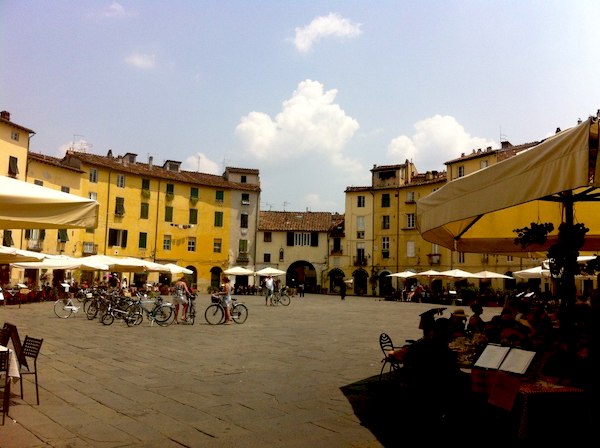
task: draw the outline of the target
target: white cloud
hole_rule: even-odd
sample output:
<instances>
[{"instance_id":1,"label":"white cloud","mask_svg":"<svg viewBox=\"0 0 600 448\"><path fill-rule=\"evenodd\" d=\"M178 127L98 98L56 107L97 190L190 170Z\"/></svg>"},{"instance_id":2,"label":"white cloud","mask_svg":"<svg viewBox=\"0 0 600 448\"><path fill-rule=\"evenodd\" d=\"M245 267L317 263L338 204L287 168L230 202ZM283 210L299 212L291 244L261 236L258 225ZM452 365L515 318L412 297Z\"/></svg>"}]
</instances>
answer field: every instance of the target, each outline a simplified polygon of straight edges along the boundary
<instances>
[{"instance_id":1,"label":"white cloud","mask_svg":"<svg viewBox=\"0 0 600 448\"><path fill-rule=\"evenodd\" d=\"M128 64L138 68L145 69L150 69L155 67L155 55L151 55L138 53L133 53L126 58L126 61Z\"/></svg>"},{"instance_id":2,"label":"white cloud","mask_svg":"<svg viewBox=\"0 0 600 448\"><path fill-rule=\"evenodd\" d=\"M310 159L315 163L326 163L340 170L349 176L360 175L365 170L358 161L344 157L343 150L359 128L358 122L347 115L339 105L334 103L338 90L324 91L323 85L317 81L305 80L300 83L290 99L283 102L282 110L274 119L262 112L252 112L242 118L235 131L238 140L243 151L265 165L285 162L299 163Z\"/></svg>"},{"instance_id":3,"label":"white cloud","mask_svg":"<svg viewBox=\"0 0 600 448\"><path fill-rule=\"evenodd\" d=\"M189 171L195 171L203 173L221 175L223 170L220 167L218 163L212 161L203 153L199 152L186 158L182 163L182 169Z\"/></svg>"},{"instance_id":4,"label":"white cloud","mask_svg":"<svg viewBox=\"0 0 600 448\"><path fill-rule=\"evenodd\" d=\"M416 131L412 137L402 135L393 139L388 146L387 155L398 163L402 163L406 160L412 160L419 172L444 169L444 162L458 158L464 153L469 153L474 149L484 149L490 146L498 149L498 143L487 139L473 136L467 133L454 117L436 115L420 121L414 124Z\"/></svg>"},{"instance_id":5,"label":"white cloud","mask_svg":"<svg viewBox=\"0 0 600 448\"><path fill-rule=\"evenodd\" d=\"M133 11L125 9L120 3L116 2L112 2L109 6L101 10L92 12L88 14L88 17L93 18L98 18L105 19L103 18L111 19L116 18L118 19L137 15L137 13Z\"/></svg>"},{"instance_id":6,"label":"white cloud","mask_svg":"<svg viewBox=\"0 0 600 448\"><path fill-rule=\"evenodd\" d=\"M363 33L360 29L361 25L344 18L336 13L330 13L329 15L317 17L308 25L304 27L295 29L295 37L293 41L298 51L305 53L309 52L315 43L324 38L333 36L338 37L352 38L358 36Z\"/></svg>"}]
</instances>

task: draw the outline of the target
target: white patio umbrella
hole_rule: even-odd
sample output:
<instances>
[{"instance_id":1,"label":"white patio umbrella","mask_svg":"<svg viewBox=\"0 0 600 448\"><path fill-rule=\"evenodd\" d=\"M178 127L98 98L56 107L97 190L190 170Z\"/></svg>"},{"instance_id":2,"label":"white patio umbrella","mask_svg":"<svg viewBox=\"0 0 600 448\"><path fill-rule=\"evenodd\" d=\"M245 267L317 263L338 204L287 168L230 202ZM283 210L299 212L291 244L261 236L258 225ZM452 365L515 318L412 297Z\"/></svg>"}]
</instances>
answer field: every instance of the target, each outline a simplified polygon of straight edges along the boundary
<instances>
[{"instance_id":1,"label":"white patio umbrella","mask_svg":"<svg viewBox=\"0 0 600 448\"><path fill-rule=\"evenodd\" d=\"M86 258L77 258L65 256L61 258L47 258L43 260L34 262L21 262L11 263L11 266L23 269L57 269L72 270L76 269L85 270L107 270L109 269L108 265L92 260L86 260Z\"/></svg>"},{"instance_id":2,"label":"white patio umbrella","mask_svg":"<svg viewBox=\"0 0 600 448\"><path fill-rule=\"evenodd\" d=\"M451 270L443 271L438 274L438 275L447 277L460 278L475 278L475 274L459 269L453 269Z\"/></svg>"},{"instance_id":3,"label":"white patio umbrella","mask_svg":"<svg viewBox=\"0 0 600 448\"><path fill-rule=\"evenodd\" d=\"M491 271L484 270L473 274L475 276L480 279L512 279L513 277L498 273Z\"/></svg>"},{"instance_id":4,"label":"white patio umbrella","mask_svg":"<svg viewBox=\"0 0 600 448\"><path fill-rule=\"evenodd\" d=\"M404 271L400 272L394 273L388 275L388 277L396 277L405 279L410 277L415 276L416 273L412 271Z\"/></svg>"},{"instance_id":5,"label":"white patio umbrella","mask_svg":"<svg viewBox=\"0 0 600 448\"><path fill-rule=\"evenodd\" d=\"M416 277L421 276L431 277L434 276L440 276L440 271L434 270L428 270L426 271L425 271L414 273L413 277L414 276Z\"/></svg>"},{"instance_id":6,"label":"white patio umbrella","mask_svg":"<svg viewBox=\"0 0 600 448\"><path fill-rule=\"evenodd\" d=\"M4 176L0 176L0 228L7 229L56 228L97 228L99 205L97 201L67 193Z\"/></svg>"},{"instance_id":7,"label":"white patio umbrella","mask_svg":"<svg viewBox=\"0 0 600 448\"><path fill-rule=\"evenodd\" d=\"M256 275L263 276L269 276L269 275L273 276L277 276L286 274L286 272L275 268L269 267L267 267L255 272Z\"/></svg>"},{"instance_id":8,"label":"white patio umbrella","mask_svg":"<svg viewBox=\"0 0 600 448\"><path fill-rule=\"evenodd\" d=\"M173 274L182 274L189 275L193 274L193 271L187 268L176 265L178 264L171 263L167 263L163 265L167 267L168 267L170 273Z\"/></svg>"},{"instance_id":9,"label":"white patio umbrella","mask_svg":"<svg viewBox=\"0 0 600 448\"><path fill-rule=\"evenodd\" d=\"M550 269L545 269L541 266L537 266L532 268L531 268L513 272L513 276L519 278L523 278L527 279L532 278L539 278L550 277Z\"/></svg>"},{"instance_id":10,"label":"white patio umbrella","mask_svg":"<svg viewBox=\"0 0 600 448\"><path fill-rule=\"evenodd\" d=\"M104 264L108 266L108 270L114 272L136 272L145 271L147 263L143 260L129 257L115 257L98 254L100 255L94 255L87 257L81 257L83 258Z\"/></svg>"},{"instance_id":11,"label":"white patio umbrella","mask_svg":"<svg viewBox=\"0 0 600 448\"><path fill-rule=\"evenodd\" d=\"M225 275L238 275L242 276L247 275L253 275L254 271L253 270L238 266L237 266L230 268L223 271Z\"/></svg>"},{"instance_id":12,"label":"white patio umbrella","mask_svg":"<svg viewBox=\"0 0 600 448\"><path fill-rule=\"evenodd\" d=\"M31 251L24 250L12 247L4 246L0 245L0 264L9 264L15 262L38 261L42 260L47 257L45 254Z\"/></svg>"}]
</instances>

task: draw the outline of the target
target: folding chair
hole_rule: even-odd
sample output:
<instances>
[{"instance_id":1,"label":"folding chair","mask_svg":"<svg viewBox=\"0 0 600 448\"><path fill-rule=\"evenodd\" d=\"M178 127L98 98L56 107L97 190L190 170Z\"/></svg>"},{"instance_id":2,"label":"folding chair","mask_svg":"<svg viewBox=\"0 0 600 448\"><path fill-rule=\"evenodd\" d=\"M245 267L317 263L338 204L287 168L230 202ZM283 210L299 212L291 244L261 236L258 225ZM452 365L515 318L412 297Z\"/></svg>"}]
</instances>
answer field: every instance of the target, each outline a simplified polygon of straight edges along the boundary
<instances>
[{"instance_id":1,"label":"folding chair","mask_svg":"<svg viewBox=\"0 0 600 448\"><path fill-rule=\"evenodd\" d=\"M390 373L398 371L402 368L402 364L395 356L390 356L390 352L402 348L400 347L394 346L392 341L389 335L385 333L381 333L379 339L380 346L384 356L382 360L382 366L379 377L379 380L381 380L385 367L389 365L389 371Z\"/></svg>"},{"instance_id":2,"label":"folding chair","mask_svg":"<svg viewBox=\"0 0 600 448\"><path fill-rule=\"evenodd\" d=\"M38 406L39 404L38 372L37 365L37 359L42 345L43 339L34 338L26 335L22 348L22 357L24 361L28 358L34 361L32 366L30 362L21 362L20 372L21 378L20 382L21 394L21 399L23 399L23 384L24 380L23 375L29 375L31 374L35 376L36 397Z\"/></svg>"}]
</instances>

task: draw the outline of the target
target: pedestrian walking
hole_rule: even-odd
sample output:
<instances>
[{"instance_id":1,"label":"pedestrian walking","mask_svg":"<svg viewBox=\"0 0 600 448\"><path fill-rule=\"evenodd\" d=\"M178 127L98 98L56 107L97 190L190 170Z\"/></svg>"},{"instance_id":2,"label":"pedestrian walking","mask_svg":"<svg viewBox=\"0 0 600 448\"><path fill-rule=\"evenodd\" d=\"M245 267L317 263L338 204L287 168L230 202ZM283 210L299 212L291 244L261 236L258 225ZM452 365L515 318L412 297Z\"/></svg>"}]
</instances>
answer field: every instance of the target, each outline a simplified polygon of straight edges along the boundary
<instances>
[{"instance_id":1,"label":"pedestrian walking","mask_svg":"<svg viewBox=\"0 0 600 448\"><path fill-rule=\"evenodd\" d=\"M346 284L343 280L340 285L340 292L341 300L345 300L347 288Z\"/></svg>"}]
</instances>

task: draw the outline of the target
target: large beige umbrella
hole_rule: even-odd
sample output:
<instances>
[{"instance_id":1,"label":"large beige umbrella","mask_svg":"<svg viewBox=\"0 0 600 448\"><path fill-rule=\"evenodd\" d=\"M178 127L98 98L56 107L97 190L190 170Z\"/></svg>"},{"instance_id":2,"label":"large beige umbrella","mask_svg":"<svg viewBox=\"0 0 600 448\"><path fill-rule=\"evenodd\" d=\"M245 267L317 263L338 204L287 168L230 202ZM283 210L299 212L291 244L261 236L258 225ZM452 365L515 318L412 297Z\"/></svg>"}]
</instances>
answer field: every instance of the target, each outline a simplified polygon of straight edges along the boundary
<instances>
[{"instance_id":1,"label":"large beige umbrella","mask_svg":"<svg viewBox=\"0 0 600 448\"><path fill-rule=\"evenodd\" d=\"M38 261L42 260L46 258L45 254L31 251L24 250L12 247L0 245L0 264L8 264L16 262Z\"/></svg>"},{"instance_id":2,"label":"large beige umbrella","mask_svg":"<svg viewBox=\"0 0 600 448\"><path fill-rule=\"evenodd\" d=\"M0 176L0 228L7 229L58 228L97 228L99 205L97 201L85 198L4 176Z\"/></svg>"},{"instance_id":3,"label":"large beige umbrella","mask_svg":"<svg viewBox=\"0 0 600 448\"><path fill-rule=\"evenodd\" d=\"M128 257L116 257L98 254L87 257L82 257L92 261L107 265L110 272L145 272L147 264L144 260Z\"/></svg>"},{"instance_id":4,"label":"large beige umbrella","mask_svg":"<svg viewBox=\"0 0 600 448\"><path fill-rule=\"evenodd\" d=\"M542 267L544 266L538 266L526 269L518 271L513 272L514 277L526 279L537 278L543 278L550 277L550 270Z\"/></svg>"},{"instance_id":5,"label":"large beige umbrella","mask_svg":"<svg viewBox=\"0 0 600 448\"><path fill-rule=\"evenodd\" d=\"M168 268L170 273L173 274L182 274L189 275L193 274L193 271L187 268L176 265L178 264L171 263L167 263L163 265Z\"/></svg>"},{"instance_id":6,"label":"large beige umbrella","mask_svg":"<svg viewBox=\"0 0 600 448\"><path fill-rule=\"evenodd\" d=\"M600 221L597 217L600 211L600 164L597 160L599 125L598 119L591 118L577 126L556 134L537 145L514 156L466 176L453 180L431 194L417 201L417 227L425 240L459 252L494 253L509 253L546 252L550 246L558 241L558 225L563 222L569 224L584 223L590 230L586 235L581 251L600 251ZM515 242L515 229L530 227L532 223L547 223L554 223L554 230L544 244L535 244L523 247Z\"/></svg>"},{"instance_id":7,"label":"large beige umbrella","mask_svg":"<svg viewBox=\"0 0 600 448\"><path fill-rule=\"evenodd\" d=\"M396 277L405 279L411 277L415 276L416 273L412 271L404 271L400 272L394 273L388 275L388 277Z\"/></svg>"},{"instance_id":8,"label":"large beige umbrella","mask_svg":"<svg viewBox=\"0 0 600 448\"><path fill-rule=\"evenodd\" d=\"M450 277L455 278L476 278L476 276L472 273L459 269L453 269L451 270L443 271L438 274L440 276Z\"/></svg>"},{"instance_id":9,"label":"large beige umbrella","mask_svg":"<svg viewBox=\"0 0 600 448\"><path fill-rule=\"evenodd\" d=\"M275 268L269 267L267 267L255 272L256 275L263 276L269 276L269 275L273 276L277 276L286 274L286 272Z\"/></svg>"},{"instance_id":10,"label":"large beige umbrella","mask_svg":"<svg viewBox=\"0 0 600 448\"><path fill-rule=\"evenodd\" d=\"M238 266L237 266L230 268L223 271L224 274L229 275L244 276L249 275L253 275L254 271L250 269Z\"/></svg>"},{"instance_id":11,"label":"large beige umbrella","mask_svg":"<svg viewBox=\"0 0 600 448\"><path fill-rule=\"evenodd\" d=\"M513 277L498 273L491 271L484 270L473 274L476 278L483 279L513 279Z\"/></svg>"},{"instance_id":12,"label":"large beige umbrella","mask_svg":"<svg viewBox=\"0 0 600 448\"><path fill-rule=\"evenodd\" d=\"M560 286L565 305L572 306L575 302L576 251L600 251L600 206L600 165L598 161L600 125L599 117L591 117L579 125L551 136L539 144L488 167L452 181L417 202L417 228L425 240L460 252L485 253L513 253L541 252L553 247L568 261L562 262L563 274ZM543 223L553 223L554 231L532 244L521 245L516 239L515 229L533 228ZM589 229L583 240L581 230L583 226ZM578 247L573 247L572 241L578 241Z\"/></svg>"},{"instance_id":13,"label":"large beige umbrella","mask_svg":"<svg viewBox=\"0 0 600 448\"><path fill-rule=\"evenodd\" d=\"M82 258L66 257L67 256L59 258L47 258L41 261L33 262L22 262L12 263L11 266L23 269L57 269L72 270L76 269L83 270L108 270L109 266L94 260L86 259L86 257Z\"/></svg>"}]
</instances>

